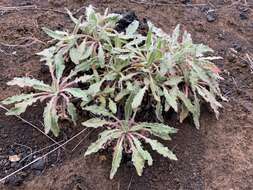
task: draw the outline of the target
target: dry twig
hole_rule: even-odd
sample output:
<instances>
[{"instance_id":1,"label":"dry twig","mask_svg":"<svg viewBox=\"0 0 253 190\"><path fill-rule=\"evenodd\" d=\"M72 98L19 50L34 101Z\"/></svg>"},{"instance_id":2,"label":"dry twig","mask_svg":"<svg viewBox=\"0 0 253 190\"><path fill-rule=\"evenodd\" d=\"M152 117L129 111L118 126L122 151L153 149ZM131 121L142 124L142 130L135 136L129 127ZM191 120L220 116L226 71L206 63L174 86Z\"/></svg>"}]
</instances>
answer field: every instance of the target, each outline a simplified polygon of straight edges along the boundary
<instances>
[{"instance_id":1,"label":"dry twig","mask_svg":"<svg viewBox=\"0 0 253 190\"><path fill-rule=\"evenodd\" d=\"M36 43L40 43L44 45L46 45L46 43L34 37L24 37L20 38L20 40L27 41L27 40L32 42L23 44L22 43L18 44L9 44L2 42L0 42L0 45L8 47L28 47Z\"/></svg>"},{"instance_id":2,"label":"dry twig","mask_svg":"<svg viewBox=\"0 0 253 190\"><path fill-rule=\"evenodd\" d=\"M66 15L67 13L64 11L52 9L42 8L43 7L38 7L35 5L31 5L27 6L20 6L10 7L0 6L0 11L2 11L2 15L3 14L7 12L18 11L29 10L33 10L48 11L54 12Z\"/></svg>"},{"instance_id":3,"label":"dry twig","mask_svg":"<svg viewBox=\"0 0 253 190\"><path fill-rule=\"evenodd\" d=\"M171 6L169 5L178 6L185 6L189 7L194 6L204 6L208 4L184 4L172 2L161 3L157 2L159 3L154 3L148 2L144 0L138 1L140 0L129 0L130 3L141 4L156 6Z\"/></svg>"}]
</instances>

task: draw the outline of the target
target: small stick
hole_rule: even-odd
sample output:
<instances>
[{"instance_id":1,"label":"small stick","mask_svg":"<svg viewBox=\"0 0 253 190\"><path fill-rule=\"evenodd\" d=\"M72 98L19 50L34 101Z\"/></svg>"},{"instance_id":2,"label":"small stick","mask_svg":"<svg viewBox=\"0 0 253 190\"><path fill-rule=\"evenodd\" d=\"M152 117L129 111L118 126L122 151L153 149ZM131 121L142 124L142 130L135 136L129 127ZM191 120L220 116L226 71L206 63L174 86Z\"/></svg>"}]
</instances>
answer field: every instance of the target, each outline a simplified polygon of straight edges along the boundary
<instances>
[{"instance_id":1,"label":"small stick","mask_svg":"<svg viewBox=\"0 0 253 190\"><path fill-rule=\"evenodd\" d=\"M34 5L30 5L28 6L22 6L10 7L0 6L0 11L9 11L16 10L20 10L33 9L38 7Z\"/></svg>"},{"instance_id":2,"label":"small stick","mask_svg":"<svg viewBox=\"0 0 253 190\"><path fill-rule=\"evenodd\" d=\"M127 190L131 190L130 189L132 183L133 175L132 175L128 186Z\"/></svg>"},{"instance_id":3,"label":"small stick","mask_svg":"<svg viewBox=\"0 0 253 190\"><path fill-rule=\"evenodd\" d=\"M0 6L0 11L8 12L13 11L29 10L37 10L46 11L50 11L66 15L67 13L63 11L51 9L42 8L38 7L35 5L31 5L27 6L23 6L9 7Z\"/></svg>"},{"instance_id":4,"label":"small stick","mask_svg":"<svg viewBox=\"0 0 253 190\"><path fill-rule=\"evenodd\" d=\"M5 42L0 42L0 45L10 47L28 47L32 45L37 42L40 43L42 43L44 46L46 43L34 37L29 37L25 38L27 37L23 37L19 39L23 39L24 41L28 40L32 40L32 42L22 45L9 44L3 43Z\"/></svg>"},{"instance_id":5,"label":"small stick","mask_svg":"<svg viewBox=\"0 0 253 190\"><path fill-rule=\"evenodd\" d=\"M81 7L74 12L73 15L74 16L80 12L82 10L86 8L86 6L83 6Z\"/></svg>"},{"instance_id":6,"label":"small stick","mask_svg":"<svg viewBox=\"0 0 253 190\"><path fill-rule=\"evenodd\" d=\"M133 0L129 0L130 3L141 4L149 5L158 6L168 6L172 5L177 6L185 6L183 7L188 6L186 7L195 6L204 6L208 4L190 4L186 5L178 4L173 2L159 3L153 3L141 1Z\"/></svg>"},{"instance_id":7,"label":"small stick","mask_svg":"<svg viewBox=\"0 0 253 190\"><path fill-rule=\"evenodd\" d=\"M72 153L85 139L96 129L93 129L79 142L72 150Z\"/></svg>"}]
</instances>

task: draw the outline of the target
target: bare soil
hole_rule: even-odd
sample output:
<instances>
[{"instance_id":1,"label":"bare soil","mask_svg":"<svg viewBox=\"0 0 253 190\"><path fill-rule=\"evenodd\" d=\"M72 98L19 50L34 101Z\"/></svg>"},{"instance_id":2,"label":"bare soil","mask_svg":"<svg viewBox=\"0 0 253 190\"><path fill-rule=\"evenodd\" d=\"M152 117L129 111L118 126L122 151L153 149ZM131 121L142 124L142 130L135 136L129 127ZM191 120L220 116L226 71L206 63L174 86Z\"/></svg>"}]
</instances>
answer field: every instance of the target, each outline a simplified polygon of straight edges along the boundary
<instances>
[{"instance_id":1,"label":"bare soil","mask_svg":"<svg viewBox=\"0 0 253 190\"><path fill-rule=\"evenodd\" d=\"M223 76L225 80L221 82L221 89L230 102L223 102L224 107L218 121L207 107L203 109L200 130L195 129L190 120L178 125L174 116L168 116L169 125L177 126L180 130L167 145L177 154L179 161L173 162L154 154L155 162L153 166L146 168L142 177L137 176L131 164L126 160L119 170L114 180L109 180L111 156L106 150L87 158L82 157L87 147L96 137L95 132L85 132L66 146L50 155L42 162L40 167L34 165L20 172L4 184L0 184L0 189L7 190L17 189L24 190L32 190L36 189L47 190L114 190L118 189L153 190L251 190L253 185L253 75L250 71L246 56L247 52L253 54L253 6L250 0L247 6L240 2L233 4L228 0L218 0L208 1L194 0L187 5L180 1L159 0L155 1L105 0L60 0L54 1L48 0L0 0L0 100L12 95L20 93L20 89L6 86L6 82L15 77L27 75L46 80L47 78L35 53L48 46L46 42L50 39L42 32L41 27L45 26L54 29L60 29L67 28L71 29L72 25L64 10L64 6L74 12L84 5L92 4L100 10L104 10L107 6L114 11L134 11L140 19L147 18L167 32L171 32L179 22L184 30L185 29L192 33L195 42L207 44L215 50L217 55L224 57L222 61L216 62L223 71ZM14 117L8 117L4 115L4 110L0 110L0 177L3 177L42 155L56 146L37 153L20 163L10 163L7 157L11 155L21 155L23 158L31 153L55 143L35 129ZM32 106L22 117L41 128L42 105ZM64 141L83 129L81 126L74 128L67 123L63 123L63 134L56 141ZM215 19L210 23L207 18L208 9L215 9ZM2 6L6 7L29 6L25 8L3 10ZM30 45L31 37L39 39ZM71 150L82 140L81 144L73 151ZM85 9L81 9L76 15L83 13ZM30 7L34 5L38 7Z\"/></svg>"}]
</instances>

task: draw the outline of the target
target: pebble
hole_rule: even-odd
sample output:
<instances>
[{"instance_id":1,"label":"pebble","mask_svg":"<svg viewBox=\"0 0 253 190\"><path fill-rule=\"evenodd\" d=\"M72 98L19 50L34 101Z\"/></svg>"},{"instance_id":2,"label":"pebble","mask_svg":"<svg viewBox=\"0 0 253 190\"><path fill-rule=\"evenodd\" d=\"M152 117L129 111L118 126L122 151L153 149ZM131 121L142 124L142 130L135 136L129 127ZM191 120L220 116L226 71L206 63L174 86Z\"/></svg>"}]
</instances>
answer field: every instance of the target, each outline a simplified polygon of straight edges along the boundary
<instances>
[{"instance_id":1,"label":"pebble","mask_svg":"<svg viewBox=\"0 0 253 190\"><path fill-rule=\"evenodd\" d=\"M192 3L191 0L181 0L181 3L184 4L188 4Z\"/></svg>"},{"instance_id":2,"label":"pebble","mask_svg":"<svg viewBox=\"0 0 253 190\"><path fill-rule=\"evenodd\" d=\"M248 15L247 12L240 12L240 14L239 15L241 20L247 20L248 19Z\"/></svg>"},{"instance_id":3,"label":"pebble","mask_svg":"<svg viewBox=\"0 0 253 190\"><path fill-rule=\"evenodd\" d=\"M238 43L233 43L232 45L233 49L234 49L238 52L242 51L242 48L240 44Z\"/></svg>"},{"instance_id":4,"label":"pebble","mask_svg":"<svg viewBox=\"0 0 253 190\"><path fill-rule=\"evenodd\" d=\"M217 19L217 15L216 15L215 11L209 11L208 10L207 15L206 17L208 22L213 22Z\"/></svg>"},{"instance_id":5,"label":"pebble","mask_svg":"<svg viewBox=\"0 0 253 190\"><path fill-rule=\"evenodd\" d=\"M36 170L42 171L45 167L46 163L45 159L41 159L39 160L33 164L31 165L31 169Z\"/></svg>"}]
</instances>

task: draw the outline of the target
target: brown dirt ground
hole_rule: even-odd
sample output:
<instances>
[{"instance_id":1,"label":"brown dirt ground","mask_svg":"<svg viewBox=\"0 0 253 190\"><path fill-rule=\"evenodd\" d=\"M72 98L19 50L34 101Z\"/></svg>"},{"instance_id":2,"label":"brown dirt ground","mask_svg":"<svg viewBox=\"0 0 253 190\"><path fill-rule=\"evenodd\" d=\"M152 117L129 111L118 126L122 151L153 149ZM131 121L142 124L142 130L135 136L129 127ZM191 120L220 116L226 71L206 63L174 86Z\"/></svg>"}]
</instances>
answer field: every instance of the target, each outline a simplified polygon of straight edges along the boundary
<instances>
[{"instance_id":1,"label":"brown dirt ground","mask_svg":"<svg viewBox=\"0 0 253 190\"><path fill-rule=\"evenodd\" d=\"M111 158L108 153L102 152L88 158L84 159L82 155L88 144L92 141L96 135L92 134L74 151L59 151L47 159L47 167L39 176L30 169L24 170L23 175L29 173L22 186L0 185L0 189L7 190L15 189L26 190L40 189L44 190L86 190L90 189L101 190L127 189L144 190L150 189L165 190L252 190L253 184L253 77L244 58L246 53L253 53L253 16L252 5L248 5L248 19L241 19L240 14L245 7L240 3L232 5L230 1L215 0L208 6L215 9L218 16L217 20L213 22L207 22L206 16L202 6L186 6L178 1L174 4L162 5L157 5L157 3L166 3L171 1L149 1L151 4L134 3L128 0L60 0L56 1L46 0L1 0L0 5L0 100L20 92L19 88L7 87L6 82L17 76L28 75L44 79L39 60L35 53L46 47L38 42L28 47L10 47L3 44L18 44L22 37L34 37L46 42L49 38L41 31L41 27L46 26L53 29L72 28L67 15L49 9L64 11L64 7L75 10L82 6L91 4L102 10L107 7L115 11L128 10L134 10L140 18L148 18L169 33L179 23L193 35L193 39L197 42L210 45L224 60L217 63L223 71L225 80L221 83L221 88L228 98L229 102L223 103L224 107L218 121L214 117L208 110L204 110L201 119L202 128L198 131L188 122L180 125L174 120L168 123L178 126L181 130L167 145L172 148L179 158L179 162L173 162L155 155L155 164L151 167L146 168L142 177L137 177L133 168L128 164L124 163L113 181L108 178ZM8 155L8 150L16 143L30 146L34 152L53 143L50 140L34 129L13 117L6 117L1 109L0 114L0 158ZM41 126L41 106L34 106L23 117L37 125ZM24 6L26 5L37 5L39 9L34 9L7 11L1 11L1 6ZM64 134L56 140L63 140L73 135L82 128L78 126L75 130L71 128L64 129ZM0 178L15 170L1 165ZM231 52L234 43L241 45L241 49L234 57ZM85 133L65 148L71 150L77 142L85 137ZM193 4L206 4L205 0L195 0Z\"/></svg>"}]
</instances>

